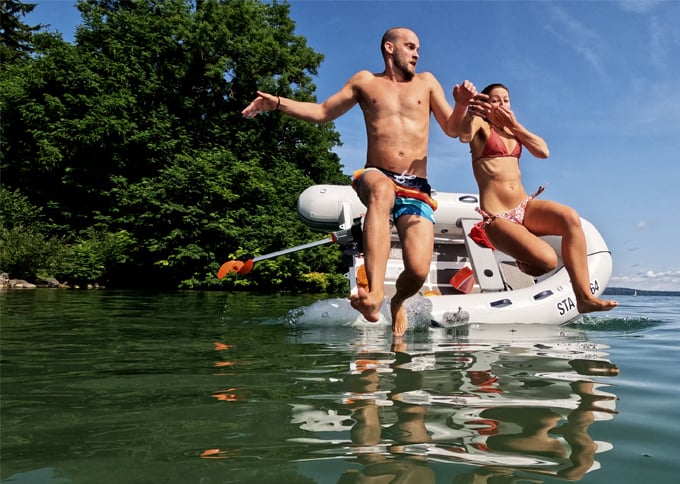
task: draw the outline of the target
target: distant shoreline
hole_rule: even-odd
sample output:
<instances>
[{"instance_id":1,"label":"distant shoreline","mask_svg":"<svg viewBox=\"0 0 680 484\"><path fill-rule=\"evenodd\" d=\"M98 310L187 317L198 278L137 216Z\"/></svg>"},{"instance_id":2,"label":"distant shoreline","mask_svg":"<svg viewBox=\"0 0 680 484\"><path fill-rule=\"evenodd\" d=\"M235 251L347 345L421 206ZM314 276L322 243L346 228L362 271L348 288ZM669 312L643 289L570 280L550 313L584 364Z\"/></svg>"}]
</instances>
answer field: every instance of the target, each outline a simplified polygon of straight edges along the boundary
<instances>
[{"instance_id":1,"label":"distant shoreline","mask_svg":"<svg viewBox=\"0 0 680 484\"><path fill-rule=\"evenodd\" d=\"M603 293L605 295L610 295L641 296L680 296L680 291L664 291L644 290L627 288L611 287L607 287Z\"/></svg>"}]
</instances>

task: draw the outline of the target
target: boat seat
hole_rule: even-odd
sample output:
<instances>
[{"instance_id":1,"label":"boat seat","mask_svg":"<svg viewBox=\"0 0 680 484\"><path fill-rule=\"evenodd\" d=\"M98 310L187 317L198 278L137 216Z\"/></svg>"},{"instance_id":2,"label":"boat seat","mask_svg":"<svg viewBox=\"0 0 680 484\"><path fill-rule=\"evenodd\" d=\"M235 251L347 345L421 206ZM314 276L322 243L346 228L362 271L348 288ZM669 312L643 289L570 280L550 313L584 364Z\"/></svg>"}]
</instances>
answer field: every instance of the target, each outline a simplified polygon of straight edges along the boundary
<instances>
[{"instance_id":1,"label":"boat seat","mask_svg":"<svg viewBox=\"0 0 680 484\"><path fill-rule=\"evenodd\" d=\"M467 219L461 218L460 222L464 232L466 250L470 256L472 268L479 287L482 292L503 291L505 287L498 264L493 250L489 248L481 246L471 239L470 234L471 229L479 222L479 219Z\"/></svg>"},{"instance_id":2,"label":"boat seat","mask_svg":"<svg viewBox=\"0 0 680 484\"><path fill-rule=\"evenodd\" d=\"M535 284L535 280L534 277L523 272L518 268L516 263L512 261L501 261L499 265L503 279L509 291L510 290L515 290L529 287Z\"/></svg>"}]
</instances>

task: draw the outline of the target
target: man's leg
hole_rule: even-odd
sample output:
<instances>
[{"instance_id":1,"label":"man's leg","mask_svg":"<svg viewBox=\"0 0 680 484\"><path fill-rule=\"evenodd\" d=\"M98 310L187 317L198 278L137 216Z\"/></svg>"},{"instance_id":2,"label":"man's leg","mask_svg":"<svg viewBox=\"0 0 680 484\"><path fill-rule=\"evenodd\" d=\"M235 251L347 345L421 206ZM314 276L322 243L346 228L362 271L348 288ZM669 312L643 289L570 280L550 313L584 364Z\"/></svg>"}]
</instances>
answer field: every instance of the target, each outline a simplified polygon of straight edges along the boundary
<instances>
[{"instance_id":1,"label":"man's leg","mask_svg":"<svg viewBox=\"0 0 680 484\"><path fill-rule=\"evenodd\" d=\"M391 242L390 214L395 200L394 186L387 176L378 171L369 171L364 174L359 187L359 197L367 208L363 226L363 241L365 266L368 283L368 288L359 287L357 293L350 297L351 305L362 314L366 320L374 322L379 320L380 312L384 297L384 280Z\"/></svg>"},{"instance_id":2,"label":"man's leg","mask_svg":"<svg viewBox=\"0 0 680 484\"><path fill-rule=\"evenodd\" d=\"M395 222L401 240L404 270L399 276L396 283L396 292L391 301L392 328L394 336L401 336L405 333L408 324L406 312L403 306L404 301L418 292L427 278L429 272L434 246L434 226L432 222L424 217L416 215L403 215Z\"/></svg>"}]
</instances>

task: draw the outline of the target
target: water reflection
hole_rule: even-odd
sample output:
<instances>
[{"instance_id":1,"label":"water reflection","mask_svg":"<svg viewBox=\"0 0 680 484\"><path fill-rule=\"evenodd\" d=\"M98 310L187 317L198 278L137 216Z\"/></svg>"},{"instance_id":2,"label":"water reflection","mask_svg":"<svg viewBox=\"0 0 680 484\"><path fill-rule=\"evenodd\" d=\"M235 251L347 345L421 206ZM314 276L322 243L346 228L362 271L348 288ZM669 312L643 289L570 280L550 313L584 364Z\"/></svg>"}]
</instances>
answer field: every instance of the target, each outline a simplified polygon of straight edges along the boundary
<instances>
[{"instance_id":1,"label":"water reflection","mask_svg":"<svg viewBox=\"0 0 680 484\"><path fill-rule=\"evenodd\" d=\"M435 482L435 474L425 463L423 456L405 451L405 445L431 442L431 436L425 424L426 406L412 403L402 397L412 392L421 390L423 386L423 373L407 368L412 358L405 352L406 344L400 344L395 349L395 358L390 367L394 375L394 386L389 391L384 399L370 397L379 396L380 376L376 367L380 363L374 360L362 360L355 363L353 372L344 380L347 392L345 402L352 410L351 442L355 445L353 449L362 468L358 470L352 469L345 472L339 479L339 483L369 482L384 475L400 482L417 482L425 484ZM392 405L396 422L389 424L381 425L380 405ZM394 456L404 453L404 457L394 458L390 454ZM384 448L379 444L386 443Z\"/></svg>"},{"instance_id":2,"label":"water reflection","mask_svg":"<svg viewBox=\"0 0 680 484\"><path fill-rule=\"evenodd\" d=\"M346 344L354 349L334 405L328 406L328 395L323 396L325 406L306 403L322 397L309 395L306 402L293 404L292 421L307 435L289 440L316 446L304 460L342 459L349 463L337 482L379 482L383 480L420 483L436 482L432 463L469 464L477 467L456 467L451 474L454 482L485 482L492 477L517 478L527 482L526 473L575 480L598 468L597 453L611 449L611 444L593 439L589 433L592 423L614 418L616 398L605 379L618 376L618 368L607 359L606 347L572 336L510 341L485 337L438 337L434 334L415 336L412 341L391 347L373 330L350 328L355 337L331 338L335 345Z\"/></svg>"},{"instance_id":3,"label":"water reflection","mask_svg":"<svg viewBox=\"0 0 680 484\"><path fill-rule=\"evenodd\" d=\"M385 482L400 476L404 482L442 482L550 482L571 478L599 482L630 481L630 462L638 482L676 482L672 453L676 424L666 402L674 400L672 365L659 364L673 358L673 334L661 326L651 335L645 307L633 319L602 319L568 328L526 325L519 327L468 326L450 332L420 328L407 334L405 347L393 347L389 324L346 327L334 321L301 328L285 326L279 318L309 301L295 297L230 294L225 307L225 295L189 291L168 295L120 291L0 291L1 481L17 483L108 482L294 483ZM580 327L617 344L615 363L625 369L626 379L617 377L617 367L608 360L610 349L591 340ZM616 417L615 392L627 401L625 418ZM596 330L603 325L622 333L637 332L634 337L614 337ZM603 441L615 442L617 453L599 454L611 446ZM633 460L643 452L644 460Z\"/></svg>"}]
</instances>

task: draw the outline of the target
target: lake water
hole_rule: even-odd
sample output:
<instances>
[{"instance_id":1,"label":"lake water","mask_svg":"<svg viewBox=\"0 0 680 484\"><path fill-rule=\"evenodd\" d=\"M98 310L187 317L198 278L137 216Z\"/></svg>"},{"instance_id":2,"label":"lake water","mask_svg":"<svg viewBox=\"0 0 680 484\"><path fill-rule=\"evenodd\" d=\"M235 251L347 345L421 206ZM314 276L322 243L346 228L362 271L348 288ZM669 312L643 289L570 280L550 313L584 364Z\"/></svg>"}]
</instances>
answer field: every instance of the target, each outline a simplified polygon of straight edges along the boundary
<instances>
[{"instance_id":1,"label":"lake water","mask_svg":"<svg viewBox=\"0 0 680 484\"><path fill-rule=\"evenodd\" d=\"M11 290L0 292L1 382L1 481L9 483L464 483L562 482L566 479L592 483L679 483L680 395L680 298L668 297L618 297L621 306L612 312L580 319L561 329L548 326L475 326L455 330L419 328L408 332L402 345L393 345L388 325L343 326L323 316L343 308L344 300L318 301L310 296L270 296L209 292L160 293L116 291Z\"/></svg>"}]
</instances>

